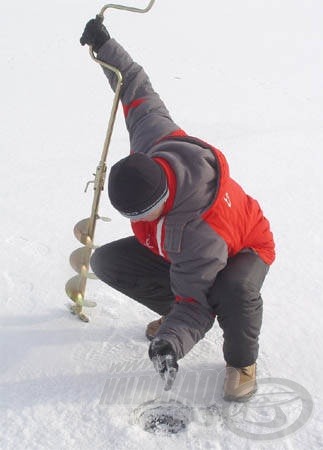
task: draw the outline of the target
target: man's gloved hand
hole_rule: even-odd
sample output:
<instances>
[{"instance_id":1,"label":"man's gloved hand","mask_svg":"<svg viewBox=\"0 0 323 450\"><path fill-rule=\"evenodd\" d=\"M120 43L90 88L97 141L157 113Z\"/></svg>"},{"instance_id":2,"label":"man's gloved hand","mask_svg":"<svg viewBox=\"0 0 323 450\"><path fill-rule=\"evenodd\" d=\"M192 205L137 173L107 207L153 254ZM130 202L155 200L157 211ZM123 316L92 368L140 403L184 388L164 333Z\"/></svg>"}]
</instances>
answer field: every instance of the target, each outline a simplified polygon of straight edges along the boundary
<instances>
[{"instance_id":1,"label":"man's gloved hand","mask_svg":"<svg viewBox=\"0 0 323 450\"><path fill-rule=\"evenodd\" d=\"M83 33L80 39L80 42L83 47L86 43L87 44L92 47L96 53L100 48L106 41L110 39L110 36L107 30L103 24L103 17L97 15L95 19L91 19L86 25Z\"/></svg>"},{"instance_id":2,"label":"man's gloved hand","mask_svg":"<svg viewBox=\"0 0 323 450\"><path fill-rule=\"evenodd\" d=\"M167 391L171 388L175 380L178 369L177 359L174 351L169 342L162 339L156 338L152 340L149 349L149 357L153 363L156 371L157 371L165 382L164 390Z\"/></svg>"}]
</instances>

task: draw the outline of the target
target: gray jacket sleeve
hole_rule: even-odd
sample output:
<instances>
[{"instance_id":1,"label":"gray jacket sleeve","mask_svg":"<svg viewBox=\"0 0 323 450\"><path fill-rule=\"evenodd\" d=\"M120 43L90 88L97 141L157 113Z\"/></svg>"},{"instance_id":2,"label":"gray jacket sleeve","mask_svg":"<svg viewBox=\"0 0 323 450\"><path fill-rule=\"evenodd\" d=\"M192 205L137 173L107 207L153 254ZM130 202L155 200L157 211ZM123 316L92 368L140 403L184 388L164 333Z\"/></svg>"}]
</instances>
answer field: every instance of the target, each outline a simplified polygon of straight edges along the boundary
<instances>
[{"instance_id":1,"label":"gray jacket sleeve","mask_svg":"<svg viewBox=\"0 0 323 450\"><path fill-rule=\"evenodd\" d=\"M155 142L179 128L172 120L167 109L157 93L153 89L149 79L143 68L131 59L128 53L114 39L110 39L99 49L98 58L119 69L123 77L123 84L121 92L121 100L123 105L127 127L130 139L131 151L138 152L147 152ZM112 88L115 89L116 83L116 77L111 71L104 69L106 75Z\"/></svg>"},{"instance_id":2,"label":"gray jacket sleeve","mask_svg":"<svg viewBox=\"0 0 323 450\"><path fill-rule=\"evenodd\" d=\"M179 303L175 303L171 311L167 316L165 321L162 324L156 336L157 338L164 339L170 343L176 355L177 359L183 358L192 348L196 343L204 337L206 333L212 326L214 322L214 317L208 308L206 308L199 304Z\"/></svg>"},{"instance_id":3,"label":"gray jacket sleeve","mask_svg":"<svg viewBox=\"0 0 323 450\"><path fill-rule=\"evenodd\" d=\"M170 231L172 237L170 242L166 242L165 247L171 260L171 286L177 301L158 332L157 336L170 342L178 358L182 358L205 334L212 326L214 322L214 315L207 299L209 291L215 281L218 272L226 266L228 254L226 243L220 236L216 236L206 223L198 219L187 224L181 232L179 227Z\"/></svg>"}]
</instances>

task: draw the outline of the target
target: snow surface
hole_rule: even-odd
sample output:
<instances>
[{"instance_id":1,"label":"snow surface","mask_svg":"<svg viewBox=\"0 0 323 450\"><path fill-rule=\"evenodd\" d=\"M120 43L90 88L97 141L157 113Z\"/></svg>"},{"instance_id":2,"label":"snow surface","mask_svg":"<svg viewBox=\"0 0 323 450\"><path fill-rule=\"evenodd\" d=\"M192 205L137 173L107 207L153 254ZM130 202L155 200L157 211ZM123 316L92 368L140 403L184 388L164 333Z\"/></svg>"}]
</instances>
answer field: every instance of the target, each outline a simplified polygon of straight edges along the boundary
<instances>
[{"instance_id":1,"label":"snow surface","mask_svg":"<svg viewBox=\"0 0 323 450\"><path fill-rule=\"evenodd\" d=\"M216 422L210 427L194 421L185 432L174 436L154 436L130 421L132 406L99 404L112 364L148 363L144 328L156 315L97 281L88 283L88 296L98 302L87 325L68 313L64 285L73 274L69 264L69 254L80 245L71 233L75 222L89 215L93 193L83 194L83 187L95 169L101 153L112 97L104 76L78 41L86 21L100 11L103 3L80 0L45 2L33 0L29 2L0 2L1 73L1 158L0 162L1 248L0 287L1 297L1 372L0 417L1 449L263 449L323 449L322 275L323 271L322 202L323 120L323 4L321 0L232 0L228 2L179 0L158 0L149 14L140 15L117 11L108 12L105 17L110 31L146 69L176 121L188 132L209 141L223 150L230 162L232 175L259 201L272 224L277 244L277 258L263 289L265 308L259 363L260 375L290 379L306 387L314 401L314 414L302 429L282 440L259 442L238 436ZM220 330L216 325L181 363L181 368L223 368ZM104 243L130 234L129 224L110 207L105 193L100 212L113 218L112 224L98 225L97 243ZM119 112L108 159L109 165L128 153L128 142L122 116ZM147 2L138 0L131 5L143 7Z\"/></svg>"}]
</instances>

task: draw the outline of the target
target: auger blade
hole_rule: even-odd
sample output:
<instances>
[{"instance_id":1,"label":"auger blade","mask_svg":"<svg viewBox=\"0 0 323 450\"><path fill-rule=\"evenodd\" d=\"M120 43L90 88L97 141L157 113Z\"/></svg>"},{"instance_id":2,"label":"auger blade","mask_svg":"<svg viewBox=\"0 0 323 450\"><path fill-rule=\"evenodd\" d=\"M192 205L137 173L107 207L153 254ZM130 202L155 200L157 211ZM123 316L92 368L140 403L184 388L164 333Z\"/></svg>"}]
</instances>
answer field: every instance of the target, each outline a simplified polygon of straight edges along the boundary
<instances>
[{"instance_id":1,"label":"auger blade","mask_svg":"<svg viewBox=\"0 0 323 450\"><path fill-rule=\"evenodd\" d=\"M65 290L68 297L78 305L86 307L94 307L96 306L96 302L89 300L85 300L84 297L85 283L86 279L82 276L81 275L77 275L68 280L68 281L65 286Z\"/></svg>"},{"instance_id":2,"label":"auger blade","mask_svg":"<svg viewBox=\"0 0 323 450\"><path fill-rule=\"evenodd\" d=\"M90 237L89 232L90 218L85 218L87 219L83 219L77 223L74 227L74 234L77 239L78 240L84 245L90 248L94 247L93 246L92 238Z\"/></svg>"},{"instance_id":3,"label":"auger blade","mask_svg":"<svg viewBox=\"0 0 323 450\"><path fill-rule=\"evenodd\" d=\"M72 252L70 256L70 263L73 269L78 273L87 277L88 278L93 279L97 279L96 275L94 273L90 273L89 270L89 266L92 249L88 247L81 247Z\"/></svg>"}]
</instances>

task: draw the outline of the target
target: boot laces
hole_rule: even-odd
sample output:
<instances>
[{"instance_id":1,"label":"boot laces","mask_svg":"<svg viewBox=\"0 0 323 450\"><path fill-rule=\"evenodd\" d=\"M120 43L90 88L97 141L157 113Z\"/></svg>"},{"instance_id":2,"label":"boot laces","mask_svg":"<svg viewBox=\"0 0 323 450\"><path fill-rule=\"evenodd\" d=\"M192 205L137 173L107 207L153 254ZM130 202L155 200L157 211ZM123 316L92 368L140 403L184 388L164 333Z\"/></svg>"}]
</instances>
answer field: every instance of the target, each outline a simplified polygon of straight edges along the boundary
<instances>
[{"instance_id":1,"label":"boot laces","mask_svg":"<svg viewBox=\"0 0 323 450\"><path fill-rule=\"evenodd\" d=\"M250 366L248 366L244 367L240 368L240 369L242 373L243 374L247 376L251 375L250 374Z\"/></svg>"}]
</instances>

